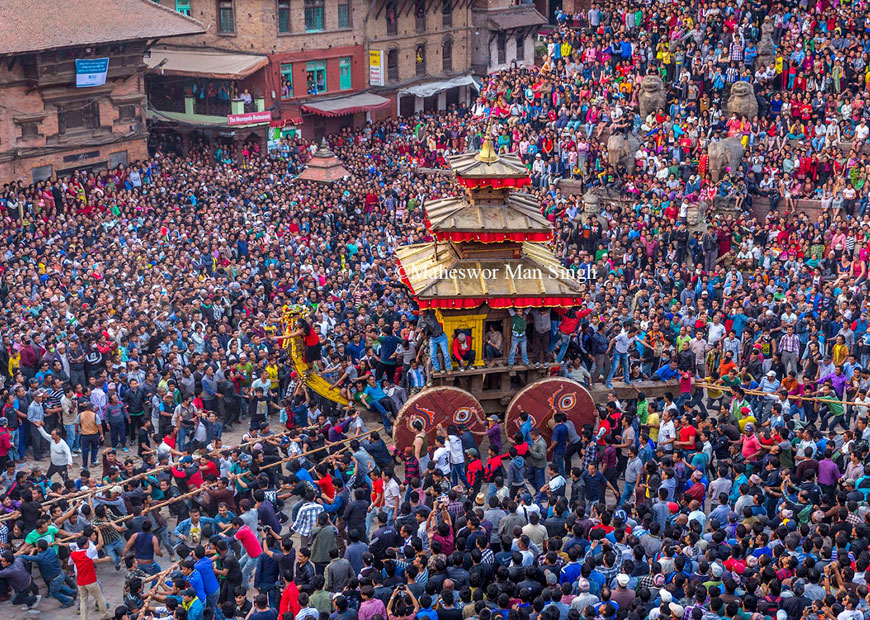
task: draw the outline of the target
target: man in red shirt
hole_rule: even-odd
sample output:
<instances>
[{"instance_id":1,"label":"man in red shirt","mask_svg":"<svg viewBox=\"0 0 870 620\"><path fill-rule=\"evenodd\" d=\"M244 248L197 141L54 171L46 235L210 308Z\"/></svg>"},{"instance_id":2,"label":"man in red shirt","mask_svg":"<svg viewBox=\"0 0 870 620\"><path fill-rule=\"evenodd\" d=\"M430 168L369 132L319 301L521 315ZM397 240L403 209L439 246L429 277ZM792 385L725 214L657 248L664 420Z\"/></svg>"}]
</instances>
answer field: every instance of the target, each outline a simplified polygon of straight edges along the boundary
<instances>
[{"instance_id":1,"label":"man in red shirt","mask_svg":"<svg viewBox=\"0 0 870 620\"><path fill-rule=\"evenodd\" d=\"M76 567L76 579L79 593L80 607L80 620L87 620L90 606L89 601L89 596L93 596L97 604L97 610L104 609L104 618L110 614L110 608L103 596L101 588L97 581L95 564L99 562L108 562L112 559L108 556L99 559L99 551L103 545L102 535L97 527L94 534L97 538L96 545L86 536L79 536L75 544L75 549L71 551L70 557Z\"/></svg>"},{"instance_id":2,"label":"man in red shirt","mask_svg":"<svg viewBox=\"0 0 870 620\"><path fill-rule=\"evenodd\" d=\"M679 429L678 438L675 444L675 448L679 450L683 450L684 454L695 450L697 430L691 423L691 415L684 411L681 418L682 423Z\"/></svg>"}]
</instances>

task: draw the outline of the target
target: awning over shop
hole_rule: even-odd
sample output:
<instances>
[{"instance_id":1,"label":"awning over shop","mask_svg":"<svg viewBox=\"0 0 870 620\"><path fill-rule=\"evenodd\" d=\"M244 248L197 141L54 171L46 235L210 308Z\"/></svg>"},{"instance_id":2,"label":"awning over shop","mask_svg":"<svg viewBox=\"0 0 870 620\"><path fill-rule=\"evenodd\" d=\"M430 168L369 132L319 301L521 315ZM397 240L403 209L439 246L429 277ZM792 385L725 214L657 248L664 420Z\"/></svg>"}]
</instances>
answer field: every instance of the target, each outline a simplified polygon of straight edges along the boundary
<instances>
[{"instance_id":1,"label":"awning over shop","mask_svg":"<svg viewBox=\"0 0 870 620\"><path fill-rule=\"evenodd\" d=\"M489 13L489 20L492 26L497 30L504 31L527 27L541 26L547 23L546 18L538 12L533 5L513 7L507 10Z\"/></svg>"},{"instance_id":2,"label":"awning over shop","mask_svg":"<svg viewBox=\"0 0 870 620\"><path fill-rule=\"evenodd\" d=\"M404 95L411 95L423 98L428 97L452 88L470 85L479 91L479 86L470 75L456 77L446 81L430 82L413 86L399 90L399 94Z\"/></svg>"},{"instance_id":3,"label":"awning over shop","mask_svg":"<svg viewBox=\"0 0 870 620\"><path fill-rule=\"evenodd\" d=\"M150 56L144 59L151 73L183 76L223 79L241 79L250 75L268 64L268 58L264 56L212 51L198 50L152 49Z\"/></svg>"},{"instance_id":4,"label":"awning over shop","mask_svg":"<svg viewBox=\"0 0 870 620\"><path fill-rule=\"evenodd\" d=\"M389 100L381 96L369 93L360 93L358 94L333 99L321 100L303 105L302 110L309 113L327 117L336 117L348 115L363 111L380 108L390 104Z\"/></svg>"}]
</instances>

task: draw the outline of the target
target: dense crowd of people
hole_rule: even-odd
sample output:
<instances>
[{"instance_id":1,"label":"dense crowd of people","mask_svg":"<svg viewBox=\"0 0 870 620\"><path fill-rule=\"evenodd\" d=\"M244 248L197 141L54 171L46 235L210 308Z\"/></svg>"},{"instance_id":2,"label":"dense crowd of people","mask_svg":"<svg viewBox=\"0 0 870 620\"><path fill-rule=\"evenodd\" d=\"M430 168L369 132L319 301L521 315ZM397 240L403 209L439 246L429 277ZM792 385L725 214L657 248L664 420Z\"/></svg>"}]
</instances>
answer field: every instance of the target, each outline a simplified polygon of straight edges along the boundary
<instances>
[{"instance_id":1,"label":"dense crowd of people","mask_svg":"<svg viewBox=\"0 0 870 620\"><path fill-rule=\"evenodd\" d=\"M868 192L866 184L870 73L864 2L643 3L606 0L575 16L560 12L537 69L512 67L488 78L475 102L440 113L384 121L329 137L330 146L353 176L328 187L295 179L317 147L300 138L283 140L276 149L196 142L177 153L159 146L146 162L34 184L4 183L0 196L6 252L0 272L0 399L0 598L39 614L49 603L108 618L291 620L863 620L868 611L870 453L870 337L867 314ZM514 313L509 334L489 328L480 352L461 334L446 334L434 315L421 313L396 273L395 248L430 239L423 216L427 200L458 193L450 178L419 170L446 167L446 157L479 148L488 130L500 153L517 153L529 167L533 192L557 233L551 247L564 266L586 275L584 307ZM399 408L442 367L456 370L473 363L542 365L588 386L636 385L628 399L611 390L593 424L580 428L556 414L549 443L526 415L515 429L492 417L485 438L448 425L396 449L389 432ZM288 329L304 341L307 358L355 407L340 407L308 390L282 346ZM736 136L746 148L738 166L717 179L709 170L708 144ZM662 77L667 104L641 118L636 98L646 74ZM759 108L755 118L722 112L736 82L749 82ZM629 166L609 159L605 137L619 133L639 138ZM616 192L597 215L584 212L581 194ZM124 570L124 592L104 591L97 576ZM647 396L637 381L667 381L662 398ZM292 328L281 321L287 305L310 313ZM706 226L690 228L689 209L705 204ZM366 428L366 409L384 424L381 435ZM223 438L239 424L243 446ZM715 216L717 198L738 207Z\"/></svg>"}]
</instances>

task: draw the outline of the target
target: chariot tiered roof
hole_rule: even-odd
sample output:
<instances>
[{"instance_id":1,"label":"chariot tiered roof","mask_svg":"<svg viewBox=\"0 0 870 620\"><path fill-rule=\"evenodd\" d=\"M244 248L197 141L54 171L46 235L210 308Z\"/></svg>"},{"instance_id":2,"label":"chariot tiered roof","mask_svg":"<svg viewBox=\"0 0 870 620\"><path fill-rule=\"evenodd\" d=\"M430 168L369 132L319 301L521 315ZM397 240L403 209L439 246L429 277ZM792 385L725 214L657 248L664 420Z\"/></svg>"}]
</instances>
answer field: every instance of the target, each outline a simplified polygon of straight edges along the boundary
<instances>
[{"instance_id":1,"label":"chariot tiered roof","mask_svg":"<svg viewBox=\"0 0 870 620\"><path fill-rule=\"evenodd\" d=\"M532 195L514 191L530 183L529 171L516 155L500 155L495 152L491 139L487 136L480 152L450 157L449 163L458 184L466 190L463 195L435 200L426 204L426 224L436 241L402 247L397 250L402 281L410 288L421 308L445 308L468 309L488 304L492 308L527 307L562 307L580 304L583 287L557 260L545 243L553 239L553 229Z\"/></svg>"}]
</instances>

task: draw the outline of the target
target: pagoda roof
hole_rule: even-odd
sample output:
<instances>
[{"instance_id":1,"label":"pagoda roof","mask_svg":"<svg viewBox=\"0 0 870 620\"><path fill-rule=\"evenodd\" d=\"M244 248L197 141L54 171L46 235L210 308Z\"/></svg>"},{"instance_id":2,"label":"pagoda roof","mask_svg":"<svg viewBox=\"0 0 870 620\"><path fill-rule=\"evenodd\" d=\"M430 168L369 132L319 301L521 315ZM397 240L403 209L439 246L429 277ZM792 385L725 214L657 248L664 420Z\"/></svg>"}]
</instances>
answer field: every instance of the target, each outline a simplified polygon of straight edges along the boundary
<instances>
[{"instance_id":1,"label":"pagoda roof","mask_svg":"<svg viewBox=\"0 0 870 620\"><path fill-rule=\"evenodd\" d=\"M518 156L510 154L497 155L491 160L481 160L478 153L466 153L449 157L448 161L457 176L468 178L512 178L529 176L529 171Z\"/></svg>"},{"instance_id":2,"label":"pagoda roof","mask_svg":"<svg viewBox=\"0 0 870 620\"><path fill-rule=\"evenodd\" d=\"M309 161L305 169L297 177L297 179L329 184L333 183L341 179L352 176L350 172L344 167L336 155L332 152L324 138L320 146Z\"/></svg>"},{"instance_id":3,"label":"pagoda roof","mask_svg":"<svg viewBox=\"0 0 870 620\"><path fill-rule=\"evenodd\" d=\"M417 244L402 247L396 250L402 280L411 290L421 308L472 308L487 304L493 308L528 307L566 307L582 304L582 295L588 290L582 281L572 277L553 255L545 244L527 242L522 244L519 258L494 258L490 259L462 258L452 244L438 243Z\"/></svg>"},{"instance_id":4,"label":"pagoda roof","mask_svg":"<svg viewBox=\"0 0 870 620\"><path fill-rule=\"evenodd\" d=\"M491 138L487 137L478 153L470 153L449 157L448 162L459 183L467 188L490 187L500 188L507 187L518 188L531 183L528 169L518 156L510 154L498 155L494 149Z\"/></svg>"},{"instance_id":5,"label":"pagoda roof","mask_svg":"<svg viewBox=\"0 0 870 620\"><path fill-rule=\"evenodd\" d=\"M510 193L503 204L473 204L464 196L447 198L426 202L427 228L441 241L478 241L486 243L492 243L504 241L550 241L554 235L551 223L541 214L540 208L534 196L523 193Z\"/></svg>"}]
</instances>

